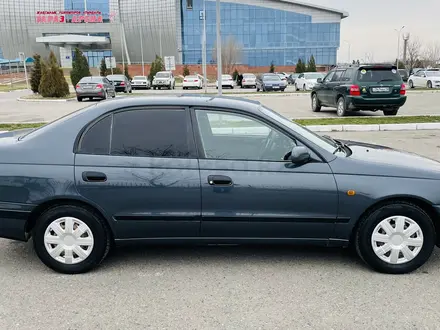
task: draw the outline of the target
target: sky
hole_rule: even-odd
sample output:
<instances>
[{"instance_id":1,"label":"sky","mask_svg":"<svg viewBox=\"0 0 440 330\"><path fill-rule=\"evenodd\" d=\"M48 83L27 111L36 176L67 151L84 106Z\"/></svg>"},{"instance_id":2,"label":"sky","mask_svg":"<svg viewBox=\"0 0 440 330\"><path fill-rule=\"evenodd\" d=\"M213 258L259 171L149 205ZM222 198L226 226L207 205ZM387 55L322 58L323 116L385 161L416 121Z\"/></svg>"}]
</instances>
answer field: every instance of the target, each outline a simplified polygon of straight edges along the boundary
<instances>
[{"instance_id":1,"label":"sky","mask_svg":"<svg viewBox=\"0 0 440 330\"><path fill-rule=\"evenodd\" d=\"M349 55L349 42L351 46L350 55L351 59L365 60L368 58L373 61L389 61L396 58L398 45L398 34L395 30L405 26L402 33L410 33L410 38L419 38L423 45L434 43L440 44L440 32L439 28L440 16L440 0L369 0L365 1L359 0L302 0L302 2L343 10L349 12L349 16L341 21L341 44L338 55L338 61L346 62Z\"/></svg>"}]
</instances>

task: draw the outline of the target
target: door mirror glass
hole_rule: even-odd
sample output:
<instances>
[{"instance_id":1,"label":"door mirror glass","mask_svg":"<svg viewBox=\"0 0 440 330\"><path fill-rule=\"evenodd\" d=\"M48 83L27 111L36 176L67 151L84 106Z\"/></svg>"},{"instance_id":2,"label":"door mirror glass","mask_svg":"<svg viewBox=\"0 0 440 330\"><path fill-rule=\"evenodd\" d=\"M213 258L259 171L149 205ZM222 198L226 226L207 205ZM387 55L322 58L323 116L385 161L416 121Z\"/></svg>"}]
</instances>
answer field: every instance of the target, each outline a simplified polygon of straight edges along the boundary
<instances>
[{"instance_id":1,"label":"door mirror glass","mask_svg":"<svg viewBox=\"0 0 440 330\"><path fill-rule=\"evenodd\" d=\"M299 164L303 164L309 161L310 159L310 155L309 151L306 147L302 146L294 146L292 150L290 158L292 162L292 163Z\"/></svg>"},{"instance_id":2,"label":"door mirror glass","mask_svg":"<svg viewBox=\"0 0 440 330\"><path fill-rule=\"evenodd\" d=\"M318 78L317 81L317 83L322 83L322 78Z\"/></svg>"}]
</instances>

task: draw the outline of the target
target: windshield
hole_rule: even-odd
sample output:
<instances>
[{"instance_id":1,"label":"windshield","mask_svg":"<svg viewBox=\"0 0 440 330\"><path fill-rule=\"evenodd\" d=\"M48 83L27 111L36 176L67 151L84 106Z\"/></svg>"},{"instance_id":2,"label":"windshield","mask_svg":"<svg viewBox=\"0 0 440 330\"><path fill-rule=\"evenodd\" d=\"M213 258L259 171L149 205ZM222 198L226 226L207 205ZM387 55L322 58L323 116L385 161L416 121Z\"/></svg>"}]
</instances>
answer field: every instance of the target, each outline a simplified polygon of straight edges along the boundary
<instances>
[{"instance_id":1,"label":"windshield","mask_svg":"<svg viewBox=\"0 0 440 330\"><path fill-rule=\"evenodd\" d=\"M426 74L426 76L431 77L440 77L440 72L438 71L427 71Z\"/></svg>"},{"instance_id":2,"label":"windshield","mask_svg":"<svg viewBox=\"0 0 440 330\"><path fill-rule=\"evenodd\" d=\"M89 82L97 83L102 82L102 77L86 77L82 78L79 82L80 83L91 83Z\"/></svg>"},{"instance_id":3,"label":"windshield","mask_svg":"<svg viewBox=\"0 0 440 330\"><path fill-rule=\"evenodd\" d=\"M358 70L357 77L358 82L372 82L393 81L401 81L401 77L399 73L398 73L396 69L388 68L362 68Z\"/></svg>"},{"instance_id":4,"label":"windshield","mask_svg":"<svg viewBox=\"0 0 440 330\"><path fill-rule=\"evenodd\" d=\"M255 78L255 75L251 74L245 74L244 73L243 78Z\"/></svg>"},{"instance_id":5,"label":"windshield","mask_svg":"<svg viewBox=\"0 0 440 330\"><path fill-rule=\"evenodd\" d=\"M144 76L135 76L134 75L133 80L145 80L148 79Z\"/></svg>"},{"instance_id":6,"label":"windshield","mask_svg":"<svg viewBox=\"0 0 440 330\"><path fill-rule=\"evenodd\" d=\"M264 77L263 75L263 80L268 81L279 81L282 79L277 75L265 75Z\"/></svg>"},{"instance_id":7,"label":"windshield","mask_svg":"<svg viewBox=\"0 0 440 330\"><path fill-rule=\"evenodd\" d=\"M171 75L167 72L158 72L156 75L157 78L167 78Z\"/></svg>"},{"instance_id":8,"label":"windshield","mask_svg":"<svg viewBox=\"0 0 440 330\"><path fill-rule=\"evenodd\" d=\"M115 80L125 80L125 76L121 75L111 75L107 76L107 79L114 81Z\"/></svg>"},{"instance_id":9,"label":"windshield","mask_svg":"<svg viewBox=\"0 0 440 330\"><path fill-rule=\"evenodd\" d=\"M261 105L260 109L264 114L277 121L283 125L291 129L311 142L323 149L331 153L333 153L337 147L334 143L327 139L309 130L303 126L295 123L276 112Z\"/></svg>"},{"instance_id":10,"label":"windshield","mask_svg":"<svg viewBox=\"0 0 440 330\"><path fill-rule=\"evenodd\" d=\"M305 79L314 79L323 78L324 76L324 74L320 73L307 73L303 76L305 76Z\"/></svg>"}]
</instances>

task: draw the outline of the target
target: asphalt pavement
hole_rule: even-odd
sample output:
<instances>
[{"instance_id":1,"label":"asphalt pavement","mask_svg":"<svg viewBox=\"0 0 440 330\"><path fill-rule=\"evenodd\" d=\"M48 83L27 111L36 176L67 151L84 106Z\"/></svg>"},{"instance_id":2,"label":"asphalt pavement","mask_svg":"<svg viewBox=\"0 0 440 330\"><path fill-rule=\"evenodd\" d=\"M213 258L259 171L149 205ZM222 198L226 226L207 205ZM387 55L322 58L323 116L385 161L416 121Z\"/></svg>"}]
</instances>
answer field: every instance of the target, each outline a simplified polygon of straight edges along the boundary
<instances>
[{"instance_id":1,"label":"asphalt pavement","mask_svg":"<svg viewBox=\"0 0 440 330\"><path fill-rule=\"evenodd\" d=\"M59 117L81 108L96 103L96 101L77 102L76 100L67 102L18 102L17 98L31 93L28 91L17 91L8 93L0 93L0 122L40 122L51 121ZM292 94L293 89L290 85L286 92L282 93L257 94L250 89L224 89L225 96L238 96L259 101L266 106L275 110L290 118L329 117L336 117L336 113L334 109L328 109L324 108L320 113L311 112L309 93L298 93ZM405 115L440 115L440 91L409 91L407 103L401 109L398 114ZM134 94L151 95L160 95L201 93L204 91L192 90L184 90L178 88L175 90L154 90L134 91ZM382 112L357 112L349 114L352 116L361 116L372 115L383 116ZM207 93L216 93L216 88L209 88ZM119 93L117 97L126 97L125 93Z\"/></svg>"},{"instance_id":2,"label":"asphalt pavement","mask_svg":"<svg viewBox=\"0 0 440 330\"><path fill-rule=\"evenodd\" d=\"M0 329L208 329L397 329L438 329L440 322L440 254L437 248L428 263L412 274L399 276L385 275L373 272L347 250L318 248L213 246L205 247L129 247L118 249L96 270L88 274L71 276L54 273L42 265L33 251L31 242L23 243L0 239ZM440 160L440 131L329 133L335 137L372 142L402 149Z\"/></svg>"}]
</instances>

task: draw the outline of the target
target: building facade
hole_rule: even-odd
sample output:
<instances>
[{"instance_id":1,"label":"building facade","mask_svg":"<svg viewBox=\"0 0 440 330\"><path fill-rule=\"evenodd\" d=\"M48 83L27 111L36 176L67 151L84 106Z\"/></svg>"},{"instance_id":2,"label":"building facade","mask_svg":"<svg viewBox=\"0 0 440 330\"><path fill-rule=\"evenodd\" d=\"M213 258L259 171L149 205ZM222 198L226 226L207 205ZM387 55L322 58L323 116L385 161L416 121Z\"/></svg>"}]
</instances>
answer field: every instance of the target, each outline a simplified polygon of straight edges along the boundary
<instances>
[{"instance_id":1,"label":"building facade","mask_svg":"<svg viewBox=\"0 0 440 330\"><path fill-rule=\"evenodd\" d=\"M103 58L114 56L119 63L148 63L154 60L155 56L174 56L178 64L200 64L202 60L203 19L206 18L207 63L215 63L216 27L215 0L25 0L20 0L20 6L17 0L1 0L0 5L0 50L3 58L17 58L20 51L30 57L34 53L47 54L51 49L57 54L63 67L70 67L72 62L72 50L76 47L81 48L89 60L90 66L97 67ZM317 64L326 65L336 64L336 55L340 42L340 22L348 14L336 10L298 3L292 0L221 0L221 32L223 40L233 40L240 54L239 63L255 66L267 66L273 61L275 65L294 65L299 58L305 60L314 54Z\"/></svg>"}]
</instances>

